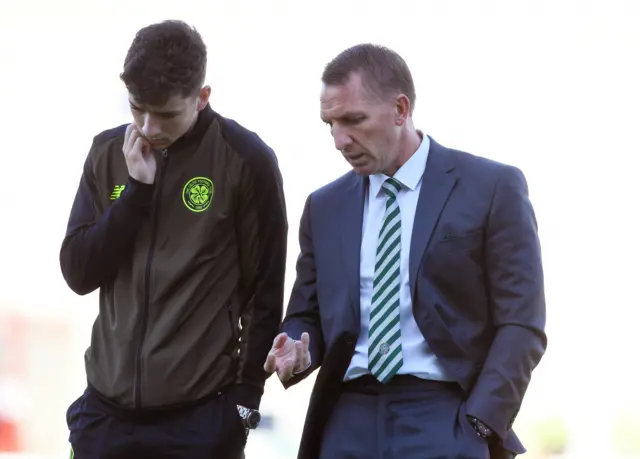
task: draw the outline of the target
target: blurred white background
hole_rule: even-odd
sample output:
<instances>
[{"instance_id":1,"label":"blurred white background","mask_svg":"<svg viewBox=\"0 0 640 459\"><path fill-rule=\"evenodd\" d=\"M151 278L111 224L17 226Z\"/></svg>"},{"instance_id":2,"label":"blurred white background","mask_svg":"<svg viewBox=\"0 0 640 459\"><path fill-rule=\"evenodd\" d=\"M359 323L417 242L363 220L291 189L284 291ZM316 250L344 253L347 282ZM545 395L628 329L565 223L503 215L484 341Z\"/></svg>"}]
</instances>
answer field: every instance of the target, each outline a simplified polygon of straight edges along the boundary
<instances>
[{"instance_id":1,"label":"blurred white background","mask_svg":"<svg viewBox=\"0 0 640 459\"><path fill-rule=\"evenodd\" d=\"M118 78L127 49L137 29L163 19L181 19L197 26L209 48L208 83L213 87L212 108L257 132L278 154L285 181L290 225L287 297L294 273L299 217L307 194L348 170L319 117L319 80L324 64L347 46L370 41L389 46L403 55L412 70L417 88L416 125L444 145L517 165L526 173L540 226L547 286L549 349L536 373L515 428L530 451L526 458L544 458L556 451L573 458L640 458L638 363L639 196L636 158L640 152L640 1L630 0L467 0L431 1L327 0L316 2L276 0L158 1L0 0L0 84L2 151L0 167L0 333L0 419L16 427L21 459L66 457L68 450L65 410L85 386L83 356L97 309L97 296L77 297L66 287L59 270L58 253L85 157L94 134L130 120L125 90ZM312 380L285 392L274 379L269 381L262 408L274 423L251 434L246 458L293 459L295 455Z\"/></svg>"}]
</instances>

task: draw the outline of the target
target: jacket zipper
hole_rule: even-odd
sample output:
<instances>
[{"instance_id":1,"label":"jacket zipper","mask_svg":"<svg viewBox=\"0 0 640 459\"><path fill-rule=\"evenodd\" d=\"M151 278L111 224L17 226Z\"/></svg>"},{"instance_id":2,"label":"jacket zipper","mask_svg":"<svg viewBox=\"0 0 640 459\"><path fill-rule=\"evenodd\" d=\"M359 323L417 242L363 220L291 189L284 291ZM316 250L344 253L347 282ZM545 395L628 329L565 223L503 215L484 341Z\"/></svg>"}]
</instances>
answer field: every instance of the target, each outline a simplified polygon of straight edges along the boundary
<instances>
[{"instance_id":1,"label":"jacket zipper","mask_svg":"<svg viewBox=\"0 0 640 459\"><path fill-rule=\"evenodd\" d=\"M150 303L150 279L152 263L157 232L157 223L159 202L161 195L163 180L168 162L168 152L165 148L162 152L161 169L157 185L156 194L153 204L152 211L152 223L150 243L145 270L143 312L139 340L137 348L136 357L135 386L135 408L140 409L142 405L142 351L144 340L146 334Z\"/></svg>"}]
</instances>

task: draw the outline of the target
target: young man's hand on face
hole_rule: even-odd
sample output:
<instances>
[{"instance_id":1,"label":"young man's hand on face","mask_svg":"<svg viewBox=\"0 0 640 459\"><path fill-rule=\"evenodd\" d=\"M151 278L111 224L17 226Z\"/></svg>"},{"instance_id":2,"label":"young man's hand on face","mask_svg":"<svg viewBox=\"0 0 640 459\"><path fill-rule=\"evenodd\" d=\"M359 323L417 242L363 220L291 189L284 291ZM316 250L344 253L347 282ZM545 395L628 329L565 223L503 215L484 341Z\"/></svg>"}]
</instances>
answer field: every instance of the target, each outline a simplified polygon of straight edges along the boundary
<instances>
[{"instance_id":1,"label":"young man's hand on face","mask_svg":"<svg viewBox=\"0 0 640 459\"><path fill-rule=\"evenodd\" d=\"M123 147L123 152L129 173L132 178L146 184L150 184L154 183L157 165L156 160L149 143L138 130L133 122L126 129Z\"/></svg>"}]
</instances>

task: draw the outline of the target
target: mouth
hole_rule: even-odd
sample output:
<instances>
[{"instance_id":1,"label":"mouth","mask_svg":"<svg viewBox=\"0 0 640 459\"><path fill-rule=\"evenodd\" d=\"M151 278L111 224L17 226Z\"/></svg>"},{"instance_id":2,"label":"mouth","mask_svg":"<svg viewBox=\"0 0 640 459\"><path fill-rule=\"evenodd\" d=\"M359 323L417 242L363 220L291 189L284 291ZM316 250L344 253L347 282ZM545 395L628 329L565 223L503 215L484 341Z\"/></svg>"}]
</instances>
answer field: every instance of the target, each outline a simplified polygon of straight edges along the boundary
<instances>
[{"instance_id":1,"label":"mouth","mask_svg":"<svg viewBox=\"0 0 640 459\"><path fill-rule=\"evenodd\" d=\"M358 163L362 162L363 159L365 159L365 154L363 153L359 153L361 154L356 154L352 155L347 158L350 163Z\"/></svg>"}]
</instances>

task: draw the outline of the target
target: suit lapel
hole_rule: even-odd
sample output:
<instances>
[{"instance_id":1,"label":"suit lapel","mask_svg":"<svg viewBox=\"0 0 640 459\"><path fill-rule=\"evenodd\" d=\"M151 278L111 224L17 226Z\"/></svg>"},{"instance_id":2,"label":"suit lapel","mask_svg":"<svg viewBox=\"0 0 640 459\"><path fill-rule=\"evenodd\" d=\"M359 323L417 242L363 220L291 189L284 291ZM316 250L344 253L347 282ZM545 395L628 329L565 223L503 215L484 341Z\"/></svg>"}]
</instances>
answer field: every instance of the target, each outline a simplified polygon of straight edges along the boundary
<instances>
[{"instance_id":1,"label":"suit lapel","mask_svg":"<svg viewBox=\"0 0 640 459\"><path fill-rule=\"evenodd\" d=\"M356 323L360 324L360 258L362 233L365 185L365 179L353 173L346 192L344 196L340 196L343 200L339 217L342 238L342 255L346 273L346 280Z\"/></svg>"},{"instance_id":2,"label":"suit lapel","mask_svg":"<svg viewBox=\"0 0 640 459\"><path fill-rule=\"evenodd\" d=\"M445 149L430 138L431 143L425 171L423 178L416 211L410 249L409 271L411 295L415 290L416 280L419 266L436 224L447 200L456 182L457 178L453 172L454 166Z\"/></svg>"}]
</instances>

